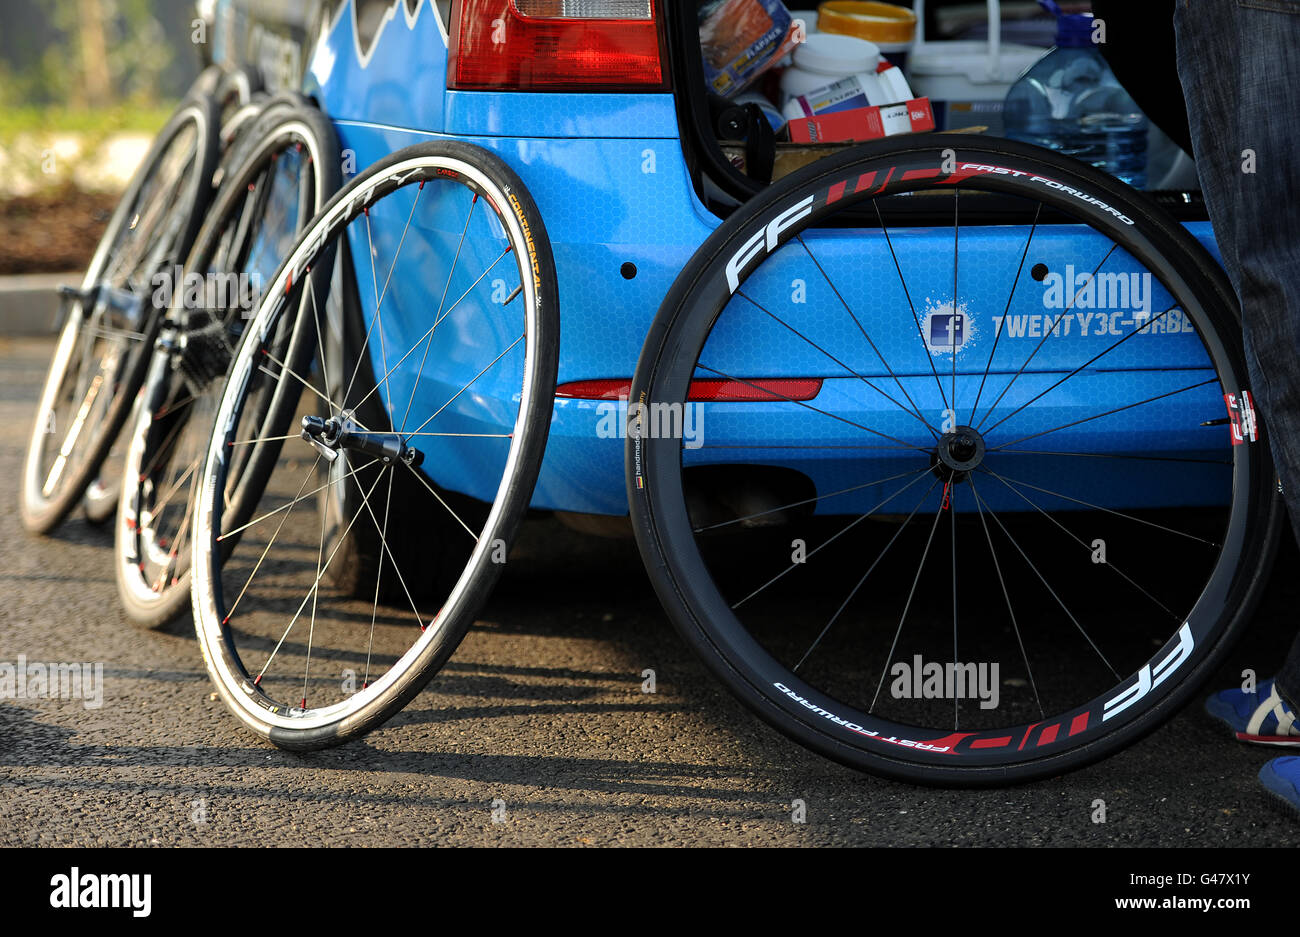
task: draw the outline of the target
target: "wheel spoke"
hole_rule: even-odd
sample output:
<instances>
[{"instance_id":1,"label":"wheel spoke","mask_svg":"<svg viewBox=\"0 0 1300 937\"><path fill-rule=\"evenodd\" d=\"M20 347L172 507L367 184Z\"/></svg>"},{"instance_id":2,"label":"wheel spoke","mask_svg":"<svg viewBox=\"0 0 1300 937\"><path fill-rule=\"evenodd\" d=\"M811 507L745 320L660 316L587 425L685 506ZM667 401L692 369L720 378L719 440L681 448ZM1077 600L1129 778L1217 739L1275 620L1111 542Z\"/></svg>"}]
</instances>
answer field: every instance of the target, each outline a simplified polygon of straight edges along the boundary
<instances>
[{"instance_id":1,"label":"wheel spoke","mask_svg":"<svg viewBox=\"0 0 1300 937\"><path fill-rule=\"evenodd\" d=\"M300 438L299 434L278 436L262 437L228 442L226 446L231 447L258 444L269 442L285 441Z\"/></svg>"},{"instance_id":2,"label":"wheel spoke","mask_svg":"<svg viewBox=\"0 0 1300 937\"><path fill-rule=\"evenodd\" d=\"M975 428L980 430L1009 390L1024 372L1059 324L1072 310L1079 296L1092 282L1118 245L1113 242L1111 247L1096 266L1083 286L1079 287L1066 307L1053 322L1050 328L1044 329L1043 335L1028 357L1004 387ZM1004 323L999 323L999 331Z\"/></svg>"},{"instance_id":3,"label":"wheel spoke","mask_svg":"<svg viewBox=\"0 0 1300 937\"><path fill-rule=\"evenodd\" d=\"M164 495L156 499L152 509L155 516L161 513L166 507L171 499L194 473L200 464L201 460L196 458L184 471L180 476L171 483L165 491Z\"/></svg>"},{"instance_id":4,"label":"wheel spoke","mask_svg":"<svg viewBox=\"0 0 1300 937\"><path fill-rule=\"evenodd\" d=\"M367 689L369 682L369 674L373 653L373 647L382 577L387 541L388 524L393 484L395 473L390 472L388 476L388 482L383 524L380 533L380 540L385 546L385 550L381 552L376 576L376 580L369 637L367 645L366 660L363 673L362 690ZM417 622L419 617L417 611Z\"/></svg>"},{"instance_id":5,"label":"wheel spoke","mask_svg":"<svg viewBox=\"0 0 1300 937\"><path fill-rule=\"evenodd\" d=\"M999 527L1040 581L1060 606L1067 616L1117 680L1122 679L1120 675L1058 595L1019 544L1010 533L997 515L972 487L972 495Z\"/></svg>"},{"instance_id":6,"label":"wheel spoke","mask_svg":"<svg viewBox=\"0 0 1300 937\"><path fill-rule=\"evenodd\" d=\"M295 504L307 497L311 497L329 487L335 482L328 482L303 495L296 496L294 500L285 505L267 512L248 522L232 530L223 532L215 538L217 542L221 542L242 532L271 517L282 512L290 510ZM380 462L377 458L358 468L352 470L338 480L342 481L353 476Z\"/></svg>"},{"instance_id":7,"label":"wheel spoke","mask_svg":"<svg viewBox=\"0 0 1300 937\"><path fill-rule=\"evenodd\" d=\"M906 442L891 435L870 428L861 424L813 406L805 401L797 400L769 388L762 387L750 381L735 377L724 372L697 362L697 368L710 372L731 381L744 384L801 407L823 415L853 427L897 443L904 448L928 454L928 450Z\"/></svg>"},{"instance_id":8,"label":"wheel spoke","mask_svg":"<svg viewBox=\"0 0 1300 937\"><path fill-rule=\"evenodd\" d=\"M443 310L471 222L478 199L478 194L474 193L448 275L435 317L435 322L439 319ZM416 376L399 429L404 429L417 393L419 384L424 371L431 348L433 331L431 331L425 341L425 351L420 365L416 370Z\"/></svg>"},{"instance_id":9,"label":"wheel spoke","mask_svg":"<svg viewBox=\"0 0 1300 937\"><path fill-rule=\"evenodd\" d=\"M986 537L1000 587L1005 600L1012 625L1041 718L1046 718L1038 687L1032 672L1027 653L1014 611L1000 563L984 514L983 507L978 498L975 498L977 512ZM971 478L972 493L976 490L974 482Z\"/></svg>"},{"instance_id":10,"label":"wheel spoke","mask_svg":"<svg viewBox=\"0 0 1300 937\"><path fill-rule=\"evenodd\" d=\"M367 356L372 332L378 327L380 333L381 357L386 360L381 313L383 301L396 266L425 183L421 180L401 234L382 291L378 290L376 272L374 264L375 252L372 240L368 205L363 211L366 221L366 226L369 249L368 253L372 276L372 285L375 289L376 301L375 313L367 332L340 404L341 408L347 408L347 400L355 383L361 364ZM391 371L387 369L382 382L386 382Z\"/></svg>"},{"instance_id":11,"label":"wheel spoke","mask_svg":"<svg viewBox=\"0 0 1300 937\"><path fill-rule=\"evenodd\" d=\"M1027 256L1041 213L1042 203L1038 203L1033 222L1022 253L1010 293L991 347L990 352L977 392L969 420L969 425L974 425L979 403L988 378L1001 335L1014 298Z\"/></svg>"},{"instance_id":12,"label":"wheel spoke","mask_svg":"<svg viewBox=\"0 0 1300 937\"><path fill-rule=\"evenodd\" d=\"M511 252L508 248L457 300L457 301L437 318L433 324L391 368L387 369L383 377L376 384L352 409L358 407L378 391L379 387L387 382L389 377L417 349L426 337L430 336L444 318L450 315L464 298L481 282L500 260Z\"/></svg>"},{"instance_id":13,"label":"wheel spoke","mask_svg":"<svg viewBox=\"0 0 1300 937\"><path fill-rule=\"evenodd\" d=\"M1141 524L1173 534L1200 542L1217 549L1222 545L1142 518L1109 508L1091 503L1068 495L1005 476L999 476L1002 480L1086 507L1107 513Z\"/></svg>"},{"instance_id":14,"label":"wheel spoke","mask_svg":"<svg viewBox=\"0 0 1300 937\"><path fill-rule=\"evenodd\" d=\"M948 401L936 368L918 316L904 277L886 225L877 200L872 200L879 222L880 226L906 298L913 319L923 355L928 362L945 408L949 409Z\"/></svg>"},{"instance_id":15,"label":"wheel spoke","mask_svg":"<svg viewBox=\"0 0 1300 937\"><path fill-rule=\"evenodd\" d=\"M327 404L332 407L330 399L312 384L277 358L269 350L261 349L262 354L282 369L283 372L298 381L301 385ZM261 371L274 379L278 380L282 377L264 366L258 366ZM364 430L369 431L353 413L350 419Z\"/></svg>"},{"instance_id":16,"label":"wheel spoke","mask_svg":"<svg viewBox=\"0 0 1300 937\"><path fill-rule=\"evenodd\" d=\"M1001 476L991 470L980 468L983 472L998 480L1003 486L1026 502L1060 529L1086 551L1091 552L1093 547L1081 539L1040 506L1028 498L1019 490L1014 488ZM1174 619L1181 622L1182 618L1171 610L1162 602L1137 583L1116 565L1108 560L1104 565L1108 567L1157 605Z\"/></svg>"},{"instance_id":17,"label":"wheel spoke","mask_svg":"<svg viewBox=\"0 0 1300 937\"><path fill-rule=\"evenodd\" d=\"M1198 383L1172 391L1154 396L1131 404L1111 409L1095 415L1077 420L1045 430L1021 437L988 450L990 452L998 452L1009 446L1098 419L1117 413L1203 387L1218 382L1218 378L1214 377Z\"/></svg>"},{"instance_id":18,"label":"wheel spoke","mask_svg":"<svg viewBox=\"0 0 1300 937\"><path fill-rule=\"evenodd\" d=\"M741 289L736 293L768 316L856 378L909 415L919 420L933 435L934 431L922 416L905 406L891 395L874 384L868 379L798 330L747 295Z\"/></svg>"},{"instance_id":19,"label":"wheel spoke","mask_svg":"<svg viewBox=\"0 0 1300 937\"><path fill-rule=\"evenodd\" d=\"M822 265L813 254L801 235L797 235L797 239L855 324L905 398L911 406L911 410L927 428L936 440L940 437L929 422L925 420L918 406L908 393L898 376L890 366L840 291L835 285Z\"/></svg>"},{"instance_id":20,"label":"wheel spoke","mask_svg":"<svg viewBox=\"0 0 1300 937\"><path fill-rule=\"evenodd\" d=\"M480 541L478 536L455 511L433 488L429 482L417 469L408 465L408 469L412 474L452 516L473 540L476 544Z\"/></svg>"},{"instance_id":21,"label":"wheel spoke","mask_svg":"<svg viewBox=\"0 0 1300 937\"><path fill-rule=\"evenodd\" d=\"M856 485L813 497L757 512L726 521L699 528L693 528L693 533L700 533L732 525L792 508L822 501L840 495L853 492L915 474L916 470L909 470L873 481Z\"/></svg>"},{"instance_id":22,"label":"wheel spoke","mask_svg":"<svg viewBox=\"0 0 1300 937\"><path fill-rule=\"evenodd\" d=\"M473 377L470 381L418 426L416 432L420 431L464 393L481 377L516 346L526 338L526 334L522 334Z\"/></svg>"},{"instance_id":23,"label":"wheel spoke","mask_svg":"<svg viewBox=\"0 0 1300 937\"><path fill-rule=\"evenodd\" d=\"M873 712L884 684L885 678L897 647L899 639L929 553L933 538L944 509L942 505L936 512L925 546L896 630L892 644L879 680L875 694L868 712Z\"/></svg>"},{"instance_id":24,"label":"wheel spoke","mask_svg":"<svg viewBox=\"0 0 1300 937\"><path fill-rule=\"evenodd\" d=\"M859 516L825 541L806 554L803 563L865 520L886 504L892 501L913 485L922 480L929 469L917 470L913 479L865 513ZM733 611L803 564L799 563L791 563L785 569L731 606Z\"/></svg>"},{"instance_id":25,"label":"wheel spoke","mask_svg":"<svg viewBox=\"0 0 1300 937\"><path fill-rule=\"evenodd\" d=\"M375 609L377 609L384 556L386 555L402 588L414 614L417 626L424 628L423 620L395 558L390 549L387 536L389 512L391 502L392 480L396 473L389 472L389 488L382 528L369 503L369 499L363 494L362 501L372 521L380 531L380 541L381 547L375 593ZM372 641L376 614L372 608ZM369 651L367 657L367 675L369 663Z\"/></svg>"},{"instance_id":26,"label":"wheel spoke","mask_svg":"<svg viewBox=\"0 0 1300 937\"><path fill-rule=\"evenodd\" d=\"M998 427L1063 383L1082 371L1108 353L1154 324L1175 309L1176 305L1170 307L1135 330L1126 334L1117 341L1027 401L984 431L989 434Z\"/></svg>"},{"instance_id":27,"label":"wheel spoke","mask_svg":"<svg viewBox=\"0 0 1300 937\"><path fill-rule=\"evenodd\" d=\"M958 650L958 579L956 511L955 506L952 502L948 500L947 507L950 518L952 577L953 637L953 662L956 667L961 660ZM960 702L959 695L954 692L954 731L959 730L959 712ZM947 482L945 487L951 487L951 482ZM954 394L954 410L956 406L956 399ZM950 491L948 496L952 497L954 493Z\"/></svg>"},{"instance_id":28,"label":"wheel spoke","mask_svg":"<svg viewBox=\"0 0 1300 937\"><path fill-rule=\"evenodd\" d=\"M234 614L266 557L277 539L289 516L292 512L293 507L303 499L303 490L318 469L322 457L318 455L309 469L292 501L282 509L277 509L274 513L279 513L283 509L283 515L255 564L239 594L223 619L223 624L228 623ZM217 542L223 538L219 536Z\"/></svg>"},{"instance_id":29,"label":"wheel spoke","mask_svg":"<svg viewBox=\"0 0 1300 937\"><path fill-rule=\"evenodd\" d=\"M959 226L959 200L960 188L953 187L954 203L954 248L953 271L953 288L952 309L953 323L950 330L951 346L950 350L952 370L951 379L951 407L955 416L958 406L956 391L956 361L957 357L956 328L959 314L958 301Z\"/></svg>"},{"instance_id":30,"label":"wheel spoke","mask_svg":"<svg viewBox=\"0 0 1300 937\"><path fill-rule=\"evenodd\" d=\"M1230 460L1202 459L1116 453L1093 453L1041 450L1029 450L1005 448L999 447L998 454L1011 454L1042 455L1046 456L1111 459L1198 464L1210 464L1230 466L1234 463Z\"/></svg>"},{"instance_id":31,"label":"wheel spoke","mask_svg":"<svg viewBox=\"0 0 1300 937\"><path fill-rule=\"evenodd\" d=\"M307 706L310 666L319 596L319 584L323 575L322 566L324 555L325 538L328 521L328 512L323 509L319 511L321 519L319 541L318 556L315 579L310 593L311 601L311 608L305 661L301 708L305 710Z\"/></svg>"},{"instance_id":32,"label":"wheel spoke","mask_svg":"<svg viewBox=\"0 0 1300 937\"><path fill-rule=\"evenodd\" d=\"M940 481L936 478L922 496L882 549L875 559L831 617L798 662L791 669L796 674L824 638L836 621L860 590L863 585L907 526Z\"/></svg>"},{"instance_id":33,"label":"wheel spoke","mask_svg":"<svg viewBox=\"0 0 1300 937\"><path fill-rule=\"evenodd\" d=\"M364 508L364 503L352 516L346 528L318 573L313 583L309 589L308 595L304 597L298 608L254 682L256 684L260 682L309 600L313 599L318 592L320 582L329 568L334 558L343 545L349 532ZM372 492L384 475L382 469L369 490Z\"/></svg>"},{"instance_id":34,"label":"wheel spoke","mask_svg":"<svg viewBox=\"0 0 1300 937\"><path fill-rule=\"evenodd\" d=\"M104 380L103 375L99 374L91 381L91 385L79 408L67 435L47 476L42 492L47 499L56 490L95 402L100 394Z\"/></svg>"},{"instance_id":35,"label":"wheel spoke","mask_svg":"<svg viewBox=\"0 0 1300 937\"><path fill-rule=\"evenodd\" d=\"M333 387L330 378L325 350L327 346L325 333L323 327L323 321L320 315L316 298L316 290L312 281L310 266L305 271L305 278L304 288L309 294L313 311L313 319L317 333L317 357L320 363L321 377L327 390ZM330 400L329 405L329 415L333 417L338 415L338 407Z\"/></svg>"}]
</instances>

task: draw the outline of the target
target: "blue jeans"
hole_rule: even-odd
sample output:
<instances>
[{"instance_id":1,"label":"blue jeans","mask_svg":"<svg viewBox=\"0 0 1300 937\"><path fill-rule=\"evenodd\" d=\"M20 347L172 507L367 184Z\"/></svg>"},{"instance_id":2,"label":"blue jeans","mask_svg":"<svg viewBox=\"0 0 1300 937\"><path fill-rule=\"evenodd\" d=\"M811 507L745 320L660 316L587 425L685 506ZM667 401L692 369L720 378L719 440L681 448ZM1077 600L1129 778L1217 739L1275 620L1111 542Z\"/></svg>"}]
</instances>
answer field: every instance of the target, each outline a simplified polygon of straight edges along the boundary
<instances>
[{"instance_id":1,"label":"blue jeans","mask_svg":"<svg viewBox=\"0 0 1300 937\"><path fill-rule=\"evenodd\" d=\"M1241 304L1248 371L1255 399L1265 424L1293 526L1300 540L1300 152L1300 0L1178 0L1174 20L1177 38L1178 71L1186 99L1197 170L1224 265ZM1275 681L1281 696L1295 709L1300 711L1300 633Z\"/></svg>"}]
</instances>

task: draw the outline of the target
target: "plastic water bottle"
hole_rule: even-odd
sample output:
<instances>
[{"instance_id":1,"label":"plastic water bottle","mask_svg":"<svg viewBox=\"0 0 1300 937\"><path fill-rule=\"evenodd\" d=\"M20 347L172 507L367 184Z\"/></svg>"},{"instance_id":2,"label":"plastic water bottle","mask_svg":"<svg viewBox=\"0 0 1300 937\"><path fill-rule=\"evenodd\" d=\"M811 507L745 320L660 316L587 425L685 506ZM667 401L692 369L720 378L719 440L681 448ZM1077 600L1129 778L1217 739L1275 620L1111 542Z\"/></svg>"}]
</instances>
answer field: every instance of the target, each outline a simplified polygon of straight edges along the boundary
<instances>
[{"instance_id":1,"label":"plastic water bottle","mask_svg":"<svg viewBox=\"0 0 1300 937\"><path fill-rule=\"evenodd\" d=\"M1108 172L1135 187L1144 188L1146 181L1148 120L1117 80L1092 40L1093 18L1091 14L1064 15L1054 0L1038 0L1043 7L1057 16L1056 47L1014 83L1005 98L1003 117L1006 136L1059 151Z\"/></svg>"}]
</instances>

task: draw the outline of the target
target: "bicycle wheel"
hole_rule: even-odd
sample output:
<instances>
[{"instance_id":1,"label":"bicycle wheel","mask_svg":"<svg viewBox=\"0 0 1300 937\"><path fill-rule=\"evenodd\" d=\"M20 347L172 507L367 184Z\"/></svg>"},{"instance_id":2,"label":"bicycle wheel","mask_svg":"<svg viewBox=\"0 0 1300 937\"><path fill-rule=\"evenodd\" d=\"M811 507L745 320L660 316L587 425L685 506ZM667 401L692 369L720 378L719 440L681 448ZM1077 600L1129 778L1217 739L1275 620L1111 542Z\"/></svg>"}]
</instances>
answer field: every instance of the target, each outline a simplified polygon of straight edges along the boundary
<instances>
[{"instance_id":1,"label":"bicycle wheel","mask_svg":"<svg viewBox=\"0 0 1300 937\"><path fill-rule=\"evenodd\" d=\"M507 166L490 153L464 143L437 142L401 149L358 175L313 221L273 280L239 347L220 401L197 488L192 565L193 614L209 672L227 705L249 728L284 748L309 749L336 744L372 730L416 694L453 652L494 584L530 498L543 453L553 398L559 326L553 260L532 200ZM337 343L361 337L347 352L355 371L336 375L326 354L283 360L268 346L299 307L298 332ZM374 589L361 600L328 579L346 543L373 542L380 554ZM221 498L241 457L275 465L261 487L241 478L248 508L231 520ZM262 419L253 402L259 381L291 389L296 408L289 418ZM331 529L332 488L356 481L356 508ZM399 605L381 603L388 581L396 583ZM354 285L349 264L327 262L336 257L357 258ZM351 311L366 319L360 328L342 321ZM305 284L330 284L300 301ZM435 510L447 521L420 527ZM422 548L409 552L397 545L414 541Z\"/></svg>"},{"instance_id":2,"label":"bicycle wheel","mask_svg":"<svg viewBox=\"0 0 1300 937\"><path fill-rule=\"evenodd\" d=\"M80 290L65 302L65 321L43 390L26 456L20 502L23 524L33 532L46 533L68 516L93 480L126 419L143 376L162 315L154 302L155 275L167 270L190 250L210 194L210 182L217 155L214 105L209 98L193 97L183 102L161 132L121 200L92 259Z\"/></svg>"},{"instance_id":3,"label":"bicycle wheel","mask_svg":"<svg viewBox=\"0 0 1300 937\"><path fill-rule=\"evenodd\" d=\"M249 88L259 87L252 72L241 70L223 78L215 94L220 116L220 130L218 138L218 162L212 177L212 192L218 192L226 175L244 161L246 155L238 144L247 144L249 132L260 117L272 106L287 106L304 103L301 96L286 94L271 97ZM121 477L126 447L125 441L120 434L103 460L96 476L87 486L83 500L83 509L87 521L95 525L105 524L117 516Z\"/></svg>"},{"instance_id":4,"label":"bicycle wheel","mask_svg":"<svg viewBox=\"0 0 1300 937\"><path fill-rule=\"evenodd\" d=\"M740 700L787 736L846 765L909 781L975 785L1027 780L1078 767L1130 742L1175 712L1217 664L1248 617L1271 562L1280 518L1267 446L1258 442L1234 302L1219 268L1196 241L1140 194L1073 160L1013 142L929 135L866 146L816 163L783 180L728 219L689 263L664 301L643 349L632 388L626 479L637 542L664 608L693 649Z\"/></svg>"},{"instance_id":5,"label":"bicycle wheel","mask_svg":"<svg viewBox=\"0 0 1300 937\"><path fill-rule=\"evenodd\" d=\"M175 289L197 282L204 286L201 304L190 307L188 299L174 305L131 421L120 485L127 495L119 504L115 534L115 564L118 592L128 619L142 627L159 627L173 620L189 604L189 531L195 493L194 480L211 431L211 420L234 346L256 304L262 283L269 282L303 228L340 185L337 142L331 124L318 110L284 105L270 110L254 123L239 163L226 166L225 179L184 267L185 275ZM271 351L282 361L296 355L289 345L291 329L278 334ZM252 406L265 417L274 395L264 394ZM237 498L237 484L226 489L227 505ZM251 467L242 463L232 477L240 478ZM254 465L250 477L260 476Z\"/></svg>"}]
</instances>

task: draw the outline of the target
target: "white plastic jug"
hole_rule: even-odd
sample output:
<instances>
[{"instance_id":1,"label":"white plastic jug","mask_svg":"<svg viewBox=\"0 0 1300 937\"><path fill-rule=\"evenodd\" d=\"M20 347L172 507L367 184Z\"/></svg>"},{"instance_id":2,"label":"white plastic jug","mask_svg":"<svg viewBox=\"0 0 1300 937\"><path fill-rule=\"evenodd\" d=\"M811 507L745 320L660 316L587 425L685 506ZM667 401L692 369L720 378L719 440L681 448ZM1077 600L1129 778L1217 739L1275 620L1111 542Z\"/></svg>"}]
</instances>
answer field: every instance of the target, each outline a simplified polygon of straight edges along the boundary
<instances>
[{"instance_id":1,"label":"white plastic jug","mask_svg":"<svg viewBox=\"0 0 1300 937\"><path fill-rule=\"evenodd\" d=\"M990 134L1001 134L1001 104L1011 84L1049 50L1032 46L1002 42L999 0L987 0L988 20L988 40L926 41L924 29L924 0L915 0L914 9L917 16L917 34L908 62L908 76L914 95L930 97L938 129L950 130L973 125L988 125Z\"/></svg>"}]
</instances>

